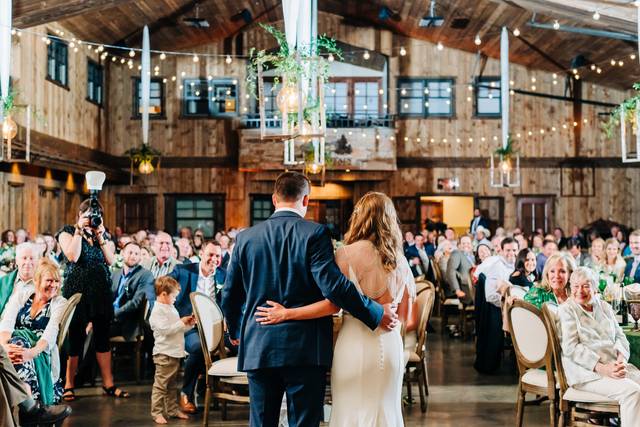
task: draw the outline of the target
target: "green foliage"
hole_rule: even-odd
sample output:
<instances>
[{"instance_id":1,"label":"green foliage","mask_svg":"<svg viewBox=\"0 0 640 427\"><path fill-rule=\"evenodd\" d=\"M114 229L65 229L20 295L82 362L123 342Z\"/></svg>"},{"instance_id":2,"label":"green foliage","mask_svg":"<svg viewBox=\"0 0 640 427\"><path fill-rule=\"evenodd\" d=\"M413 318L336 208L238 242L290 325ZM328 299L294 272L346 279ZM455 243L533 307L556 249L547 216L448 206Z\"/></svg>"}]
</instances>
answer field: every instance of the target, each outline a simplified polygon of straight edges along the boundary
<instances>
[{"instance_id":1,"label":"green foliage","mask_svg":"<svg viewBox=\"0 0 640 427\"><path fill-rule=\"evenodd\" d=\"M9 115L14 111L15 107L15 100L16 94L14 90L10 89L8 94L0 99L0 103L2 104L3 115Z\"/></svg>"},{"instance_id":2,"label":"green foliage","mask_svg":"<svg viewBox=\"0 0 640 427\"><path fill-rule=\"evenodd\" d=\"M315 148L313 142L308 142L301 147L304 154L304 159L305 163L309 164L314 163L315 152ZM332 154L329 150L325 149L325 153L324 160L325 166L329 168L333 165L333 159Z\"/></svg>"},{"instance_id":3,"label":"green foliage","mask_svg":"<svg viewBox=\"0 0 640 427\"><path fill-rule=\"evenodd\" d=\"M507 143L505 147L500 147L493 152L497 155L501 156L506 159L507 159L516 154L517 154L517 149L516 151L515 143L510 134L507 139Z\"/></svg>"},{"instance_id":4,"label":"green foliage","mask_svg":"<svg viewBox=\"0 0 640 427\"><path fill-rule=\"evenodd\" d=\"M621 119L633 124L634 133L637 129L636 116L636 111L640 104L640 82L633 83L633 88L636 92L636 95L626 100L612 111L608 121L603 124L602 128L608 138L612 138L613 133L615 129L619 128ZM624 117L621 117L623 109L624 111Z\"/></svg>"},{"instance_id":5,"label":"green foliage","mask_svg":"<svg viewBox=\"0 0 640 427\"><path fill-rule=\"evenodd\" d=\"M152 161L155 157L159 157L162 153L158 150L151 147L147 144L143 144L140 148L133 148L126 151L125 150L125 154L128 155L133 162L137 164L146 161Z\"/></svg>"}]
</instances>

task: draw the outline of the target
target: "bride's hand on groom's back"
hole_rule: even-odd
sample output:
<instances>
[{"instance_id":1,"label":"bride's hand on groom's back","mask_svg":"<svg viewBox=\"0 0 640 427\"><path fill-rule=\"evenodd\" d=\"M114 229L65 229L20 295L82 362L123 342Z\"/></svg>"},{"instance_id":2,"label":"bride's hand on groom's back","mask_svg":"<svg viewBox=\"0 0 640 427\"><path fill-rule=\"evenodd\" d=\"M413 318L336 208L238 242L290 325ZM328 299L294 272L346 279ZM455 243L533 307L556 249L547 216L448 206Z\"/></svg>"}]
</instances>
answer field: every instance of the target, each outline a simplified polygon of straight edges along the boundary
<instances>
[{"instance_id":1,"label":"bride's hand on groom's back","mask_svg":"<svg viewBox=\"0 0 640 427\"><path fill-rule=\"evenodd\" d=\"M379 327L385 330L390 331L394 329L399 323L398 316L396 312L397 308L397 303L389 303L387 304L383 304L384 311L383 316L380 322Z\"/></svg>"},{"instance_id":2,"label":"bride's hand on groom's back","mask_svg":"<svg viewBox=\"0 0 640 427\"><path fill-rule=\"evenodd\" d=\"M262 325L269 325L281 323L287 320L287 315L288 311L285 307L278 303L273 301L267 301L267 305L270 307L258 306L255 315L256 321Z\"/></svg>"}]
</instances>

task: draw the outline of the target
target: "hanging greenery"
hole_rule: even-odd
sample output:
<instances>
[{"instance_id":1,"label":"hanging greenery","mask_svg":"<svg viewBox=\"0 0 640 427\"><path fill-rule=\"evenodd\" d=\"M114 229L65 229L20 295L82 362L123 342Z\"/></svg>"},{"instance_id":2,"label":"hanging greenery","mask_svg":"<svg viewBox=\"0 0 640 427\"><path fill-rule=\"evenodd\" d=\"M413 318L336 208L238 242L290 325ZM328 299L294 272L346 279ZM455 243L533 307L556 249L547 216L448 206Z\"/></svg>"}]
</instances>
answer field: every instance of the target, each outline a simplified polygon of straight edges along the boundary
<instances>
[{"instance_id":1,"label":"hanging greenery","mask_svg":"<svg viewBox=\"0 0 640 427\"><path fill-rule=\"evenodd\" d=\"M507 143L506 146L502 147L499 148L494 151L495 155L501 156L505 159L509 159L510 158L517 153L514 140L512 138L510 134L507 139Z\"/></svg>"},{"instance_id":2,"label":"hanging greenery","mask_svg":"<svg viewBox=\"0 0 640 427\"><path fill-rule=\"evenodd\" d=\"M636 112L640 104L640 82L635 82L632 88L636 91L636 95L624 101L612 111L609 118L602 127L608 139L612 137L615 129L619 129L622 112L624 109L624 116L623 120L632 124L633 132L636 133L638 124L636 121Z\"/></svg>"},{"instance_id":3,"label":"hanging greenery","mask_svg":"<svg viewBox=\"0 0 640 427\"><path fill-rule=\"evenodd\" d=\"M15 108L15 103L14 103L16 95L15 91L13 89L9 89L8 94L0 99L0 101L2 105L2 110L4 115L11 115Z\"/></svg>"},{"instance_id":4,"label":"hanging greenery","mask_svg":"<svg viewBox=\"0 0 640 427\"><path fill-rule=\"evenodd\" d=\"M313 142L308 142L301 147L304 154L304 162L307 164L313 163L315 159L315 148ZM330 169L333 164L333 159L331 151L325 149L324 156L324 162L326 167Z\"/></svg>"},{"instance_id":5,"label":"hanging greenery","mask_svg":"<svg viewBox=\"0 0 640 427\"><path fill-rule=\"evenodd\" d=\"M142 162L148 162L152 161L155 157L159 157L163 154L158 150L154 149L147 144L143 144L140 148L133 148L126 151L125 152L134 163L134 164L138 164Z\"/></svg>"},{"instance_id":6,"label":"hanging greenery","mask_svg":"<svg viewBox=\"0 0 640 427\"><path fill-rule=\"evenodd\" d=\"M248 93L252 95L257 99L257 90L258 67L267 67L275 70L274 86L280 83L281 79L286 79L288 83L297 84L299 78L305 79L315 75L324 83L328 81L329 75L329 63L321 54L331 54L339 59L343 59L342 52L337 46L335 40L324 35L318 37L315 44L316 55L312 56L312 46L304 47L296 50L289 47L284 33L273 26L264 24L259 24L262 28L274 37L280 48L275 52L270 52L253 48L248 53L250 58L246 82ZM316 104L315 100L311 104Z\"/></svg>"}]
</instances>

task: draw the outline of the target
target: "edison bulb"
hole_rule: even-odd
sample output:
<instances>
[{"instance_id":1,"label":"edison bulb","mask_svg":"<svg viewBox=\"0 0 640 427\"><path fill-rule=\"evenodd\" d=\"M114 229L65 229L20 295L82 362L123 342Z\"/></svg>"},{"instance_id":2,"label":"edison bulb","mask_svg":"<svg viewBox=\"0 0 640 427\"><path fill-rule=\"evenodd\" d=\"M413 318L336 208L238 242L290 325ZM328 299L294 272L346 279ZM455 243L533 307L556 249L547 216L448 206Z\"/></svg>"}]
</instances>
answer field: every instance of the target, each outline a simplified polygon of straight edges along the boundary
<instances>
[{"instance_id":1,"label":"edison bulb","mask_svg":"<svg viewBox=\"0 0 640 427\"><path fill-rule=\"evenodd\" d=\"M500 162L500 168L503 173L506 173L510 171L511 167L509 161L505 159Z\"/></svg>"},{"instance_id":2,"label":"edison bulb","mask_svg":"<svg viewBox=\"0 0 640 427\"><path fill-rule=\"evenodd\" d=\"M276 102L279 109L283 114L294 112L297 112L299 108L299 95L298 90L296 86L292 84L288 84L281 89L276 98ZM306 101L303 93L302 100L303 106Z\"/></svg>"},{"instance_id":3,"label":"edison bulb","mask_svg":"<svg viewBox=\"0 0 640 427\"><path fill-rule=\"evenodd\" d=\"M16 137L18 129L17 125L13 119L9 116L6 116L2 124L2 135L4 139L13 139Z\"/></svg>"},{"instance_id":4,"label":"edison bulb","mask_svg":"<svg viewBox=\"0 0 640 427\"><path fill-rule=\"evenodd\" d=\"M141 161L139 166L138 169L141 174L151 174L154 170L154 168L150 160L144 160L142 161Z\"/></svg>"}]
</instances>

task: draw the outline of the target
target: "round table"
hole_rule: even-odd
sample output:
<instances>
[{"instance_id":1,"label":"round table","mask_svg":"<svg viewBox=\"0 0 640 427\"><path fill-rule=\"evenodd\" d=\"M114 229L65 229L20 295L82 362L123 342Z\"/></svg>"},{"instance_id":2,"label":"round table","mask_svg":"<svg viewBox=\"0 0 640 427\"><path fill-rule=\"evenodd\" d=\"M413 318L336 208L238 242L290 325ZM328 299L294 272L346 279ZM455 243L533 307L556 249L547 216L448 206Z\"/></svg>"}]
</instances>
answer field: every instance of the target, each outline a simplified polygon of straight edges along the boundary
<instances>
[{"instance_id":1,"label":"round table","mask_svg":"<svg viewBox=\"0 0 640 427\"><path fill-rule=\"evenodd\" d=\"M640 331L635 330L632 321L630 325L622 328L629 342L630 346L630 357L629 362L635 366L640 368Z\"/></svg>"}]
</instances>

